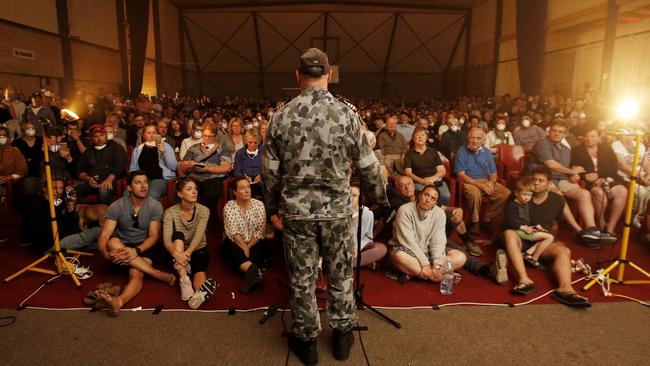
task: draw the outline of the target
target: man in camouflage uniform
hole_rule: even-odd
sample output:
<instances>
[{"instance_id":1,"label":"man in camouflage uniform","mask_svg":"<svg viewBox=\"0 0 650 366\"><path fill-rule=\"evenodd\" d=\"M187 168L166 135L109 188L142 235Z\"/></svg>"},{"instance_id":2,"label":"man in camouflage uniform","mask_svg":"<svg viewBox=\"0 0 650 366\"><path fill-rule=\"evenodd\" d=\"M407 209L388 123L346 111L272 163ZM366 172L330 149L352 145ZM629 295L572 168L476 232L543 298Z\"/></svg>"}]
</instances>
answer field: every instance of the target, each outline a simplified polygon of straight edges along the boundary
<instances>
[{"instance_id":1,"label":"man in camouflage uniform","mask_svg":"<svg viewBox=\"0 0 650 366\"><path fill-rule=\"evenodd\" d=\"M296 76L302 93L274 113L267 132L267 144L263 154L262 171L266 207L269 215L279 213L284 223L283 237L285 257L290 281L293 316L293 333L289 338L289 348L306 364L317 363L316 338L321 330L315 292L315 286L318 274L318 260L321 255L328 267L329 293L326 309L333 332L333 350L335 358L342 360L347 358L354 340L352 329L357 320L354 308L352 265L351 261L354 252L351 228L352 208L350 190L350 170L352 163L361 176L364 191L368 199L386 205L387 201L378 162L362 133L360 119L356 112L328 92L327 87L331 74L326 54L314 47L302 54Z\"/></svg>"}]
</instances>

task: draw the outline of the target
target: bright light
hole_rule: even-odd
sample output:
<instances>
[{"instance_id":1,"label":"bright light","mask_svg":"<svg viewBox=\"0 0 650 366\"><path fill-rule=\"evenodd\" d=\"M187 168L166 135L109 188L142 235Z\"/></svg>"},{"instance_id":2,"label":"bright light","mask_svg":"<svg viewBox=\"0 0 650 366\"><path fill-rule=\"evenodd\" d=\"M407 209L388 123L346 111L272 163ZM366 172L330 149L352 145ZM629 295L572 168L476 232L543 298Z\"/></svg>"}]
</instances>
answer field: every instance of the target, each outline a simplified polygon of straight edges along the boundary
<instances>
[{"instance_id":1,"label":"bright light","mask_svg":"<svg viewBox=\"0 0 650 366\"><path fill-rule=\"evenodd\" d=\"M61 118L71 122L78 120L79 120L79 116L75 113L72 111L68 109L62 109L61 112Z\"/></svg>"},{"instance_id":2,"label":"bright light","mask_svg":"<svg viewBox=\"0 0 650 366\"><path fill-rule=\"evenodd\" d=\"M620 103L617 107L617 114L619 118L626 121L634 119L638 115L639 111L639 107L638 103L634 100L627 100Z\"/></svg>"}]
</instances>

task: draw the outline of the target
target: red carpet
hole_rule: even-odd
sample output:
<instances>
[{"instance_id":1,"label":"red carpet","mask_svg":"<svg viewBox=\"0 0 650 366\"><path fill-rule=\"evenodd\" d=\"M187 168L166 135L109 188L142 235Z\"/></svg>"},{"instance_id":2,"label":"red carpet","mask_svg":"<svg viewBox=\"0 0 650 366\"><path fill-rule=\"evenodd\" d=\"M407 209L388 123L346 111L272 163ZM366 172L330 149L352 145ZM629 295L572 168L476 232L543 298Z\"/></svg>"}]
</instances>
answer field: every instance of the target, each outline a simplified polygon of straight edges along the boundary
<instances>
[{"instance_id":1,"label":"red carpet","mask_svg":"<svg viewBox=\"0 0 650 366\"><path fill-rule=\"evenodd\" d=\"M484 278L462 271L463 281L455 287L453 296L442 296L439 291L439 286L413 280L404 285L388 278L381 272L373 272L363 269L361 278L365 288L363 293L366 303L377 306L394 307L426 306L451 302L516 303L534 298L553 288L551 271L544 272L529 270L529 275L537 285L537 291L525 297L514 296L509 293L512 283L500 287ZM218 250L218 234L210 234L209 239L209 248L211 252L211 261L208 274L216 279L218 285L215 297L205 304L201 309L248 309L284 304L287 292L277 284L278 280L287 283L279 245L274 245L264 284L249 294L243 295L238 292L241 275L234 272L221 261ZM126 270L122 273L116 272L114 267L97 255L93 257L82 257L82 265L89 265L94 274L90 279L82 281L83 289L77 289L69 278L63 277L46 286L26 302L26 306L39 307L64 308L85 307L82 302L83 295L99 283L111 281L116 284L125 285L127 278ZM180 299L178 286L173 288L151 278L146 278L143 291L124 307L129 308L140 307L151 308L161 305L166 309L183 309L187 307ZM32 248L18 246L19 223L14 222L7 242L0 244L0 278L4 279L30 263L38 257ZM34 272L28 272L7 283L0 284L0 308L15 308L51 276ZM596 251L590 250L576 244L570 232L562 232L560 236L571 249L575 258L583 258L594 268L602 268L606 263L596 264L620 253L620 246L608 246ZM626 286L612 285L613 292L645 300L650 299L650 285L630 285ZM635 239L630 248L628 257L644 269L650 269L650 249L641 246ZM585 293L592 302L617 301L622 299L604 297L598 284ZM625 279L640 279L641 275L628 266ZM491 261L495 248L485 246L485 261ZM549 296L535 303L556 303ZM44 267L52 267L52 260L47 260ZM584 282L574 285L577 290L583 286Z\"/></svg>"}]
</instances>

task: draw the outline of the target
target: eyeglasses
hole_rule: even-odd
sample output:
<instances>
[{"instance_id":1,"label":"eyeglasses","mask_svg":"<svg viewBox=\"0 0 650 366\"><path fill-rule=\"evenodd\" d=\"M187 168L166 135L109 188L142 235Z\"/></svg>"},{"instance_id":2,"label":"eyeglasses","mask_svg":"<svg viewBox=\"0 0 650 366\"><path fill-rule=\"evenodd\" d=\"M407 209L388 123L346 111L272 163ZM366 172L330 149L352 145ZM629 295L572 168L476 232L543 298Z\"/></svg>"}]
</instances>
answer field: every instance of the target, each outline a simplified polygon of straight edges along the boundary
<instances>
[{"instance_id":1,"label":"eyeglasses","mask_svg":"<svg viewBox=\"0 0 650 366\"><path fill-rule=\"evenodd\" d=\"M138 216L137 214L133 214L131 217L133 221L132 226L134 228L139 228L139 223Z\"/></svg>"}]
</instances>

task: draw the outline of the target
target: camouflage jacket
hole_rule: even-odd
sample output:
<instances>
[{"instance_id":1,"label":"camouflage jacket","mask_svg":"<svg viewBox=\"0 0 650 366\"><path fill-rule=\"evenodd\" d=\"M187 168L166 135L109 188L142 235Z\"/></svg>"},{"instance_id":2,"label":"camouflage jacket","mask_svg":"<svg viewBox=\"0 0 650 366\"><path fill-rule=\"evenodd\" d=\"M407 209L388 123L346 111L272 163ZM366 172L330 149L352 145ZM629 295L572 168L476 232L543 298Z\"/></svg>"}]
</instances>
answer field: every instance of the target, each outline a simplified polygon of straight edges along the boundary
<instances>
[{"instance_id":1,"label":"camouflage jacket","mask_svg":"<svg viewBox=\"0 0 650 366\"><path fill-rule=\"evenodd\" d=\"M326 90L318 89L306 89L298 96L280 108L272 117L267 133L267 141L262 160L262 177L266 207L269 214L279 213L284 220L324 220L349 217L353 214L349 183L352 163L362 178L362 191L370 201L386 205L387 200L378 162L361 129L361 123L358 114L336 98Z\"/></svg>"}]
</instances>

